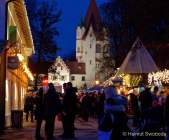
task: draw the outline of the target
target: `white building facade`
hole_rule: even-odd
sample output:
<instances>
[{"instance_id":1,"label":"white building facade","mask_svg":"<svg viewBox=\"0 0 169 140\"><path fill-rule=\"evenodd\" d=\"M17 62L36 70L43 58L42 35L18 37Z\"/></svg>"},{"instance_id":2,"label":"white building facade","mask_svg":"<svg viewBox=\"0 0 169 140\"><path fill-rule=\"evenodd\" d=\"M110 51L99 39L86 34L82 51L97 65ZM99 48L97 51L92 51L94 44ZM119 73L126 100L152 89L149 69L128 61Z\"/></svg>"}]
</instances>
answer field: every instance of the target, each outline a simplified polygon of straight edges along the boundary
<instances>
[{"instance_id":1,"label":"white building facade","mask_svg":"<svg viewBox=\"0 0 169 140\"><path fill-rule=\"evenodd\" d=\"M104 27L102 25L101 17L100 17L98 8L97 8L95 0L91 0L90 3L85 19L84 24L77 27L76 32L76 58L79 63L85 63L86 71L86 83L88 87L92 86L96 84L96 81L100 81L100 82L104 81L104 73L100 73L100 68L102 67L103 63L102 64L103 55L106 53L108 53L108 41Z\"/></svg>"},{"instance_id":2,"label":"white building facade","mask_svg":"<svg viewBox=\"0 0 169 140\"><path fill-rule=\"evenodd\" d=\"M79 89L83 89L85 87L86 83L86 70L85 63L80 63L76 61L67 61L66 64L69 68L70 70L70 82L72 82L73 86L78 88Z\"/></svg>"},{"instance_id":3,"label":"white building facade","mask_svg":"<svg viewBox=\"0 0 169 140\"><path fill-rule=\"evenodd\" d=\"M69 79L66 80L62 78L61 78L60 82L58 79L56 80L53 79L54 75L49 73L49 82L59 83L62 84L69 81L73 83L73 86L77 87L78 89L82 89L86 87L90 87L95 85L101 82L105 81L105 73L100 71L104 65L103 63L104 55L109 55L109 50L108 39L106 31L104 27L103 26L102 22L97 5L96 4L95 0L90 0L89 8L88 9L85 18L84 23L78 26L76 30L76 61L73 61L65 62L62 67L66 69L67 74L66 75L69 75ZM62 71L59 71L60 77L64 77L65 78L65 74L64 70L60 70ZM58 61L57 60L54 67L57 67L58 63ZM64 63L62 59L62 63Z\"/></svg>"},{"instance_id":4,"label":"white building facade","mask_svg":"<svg viewBox=\"0 0 169 140\"><path fill-rule=\"evenodd\" d=\"M86 76L85 69L85 64L83 63L79 63L75 61L68 61L64 62L61 58L62 57L58 57L54 63L48 70L48 82L54 84L58 92L63 92L63 84L68 82L72 82L73 86L78 88L79 89L83 88L84 87L86 82L85 80Z\"/></svg>"},{"instance_id":5,"label":"white building facade","mask_svg":"<svg viewBox=\"0 0 169 140\"><path fill-rule=\"evenodd\" d=\"M57 91L62 92L63 92L62 85L65 83L70 82L70 71L69 69L64 62L60 57L58 57L52 66L49 68L48 73L48 81L49 83L53 83L57 90Z\"/></svg>"}]
</instances>

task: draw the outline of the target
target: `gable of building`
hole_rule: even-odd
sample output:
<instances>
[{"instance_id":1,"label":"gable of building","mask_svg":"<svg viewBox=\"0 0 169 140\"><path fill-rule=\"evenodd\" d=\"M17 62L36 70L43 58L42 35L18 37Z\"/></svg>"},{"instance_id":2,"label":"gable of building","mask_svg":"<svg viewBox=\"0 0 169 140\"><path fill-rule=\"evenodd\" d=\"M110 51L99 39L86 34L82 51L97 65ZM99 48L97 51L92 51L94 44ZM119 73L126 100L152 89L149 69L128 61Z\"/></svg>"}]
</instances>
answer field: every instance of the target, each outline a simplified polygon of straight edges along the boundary
<instances>
[{"instance_id":1,"label":"gable of building","mask_svg":"<svg viewBox=\"0 0 169 140\"><path fill-rule=\"evenodd\" d=\"M61 58L62 57L58 57L57 59L56 57L56 61L54 63L48 70L49 74L51 72L64 71L69 73L69 68Z\"/></svg>"}]
</instances>

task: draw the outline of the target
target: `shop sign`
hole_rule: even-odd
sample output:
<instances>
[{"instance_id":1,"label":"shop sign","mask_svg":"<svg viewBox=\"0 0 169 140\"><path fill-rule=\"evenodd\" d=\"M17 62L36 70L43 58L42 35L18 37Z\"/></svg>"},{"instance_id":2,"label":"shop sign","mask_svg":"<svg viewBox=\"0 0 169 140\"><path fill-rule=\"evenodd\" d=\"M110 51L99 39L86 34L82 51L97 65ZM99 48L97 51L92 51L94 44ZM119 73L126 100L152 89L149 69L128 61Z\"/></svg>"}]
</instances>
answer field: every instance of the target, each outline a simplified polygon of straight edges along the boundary
<instances>
[{"instance_id":1,"label":"shop sign","mask_svg":"<svg viewBox=\"0 0 169 140\"><path fill-rule=\"evenodd\" d=\"M16 56L9 56L8 59L8 63L7 64L8 68L14 70L18 68L20 63L18 57Z\"/></svg>"}]
</instances>

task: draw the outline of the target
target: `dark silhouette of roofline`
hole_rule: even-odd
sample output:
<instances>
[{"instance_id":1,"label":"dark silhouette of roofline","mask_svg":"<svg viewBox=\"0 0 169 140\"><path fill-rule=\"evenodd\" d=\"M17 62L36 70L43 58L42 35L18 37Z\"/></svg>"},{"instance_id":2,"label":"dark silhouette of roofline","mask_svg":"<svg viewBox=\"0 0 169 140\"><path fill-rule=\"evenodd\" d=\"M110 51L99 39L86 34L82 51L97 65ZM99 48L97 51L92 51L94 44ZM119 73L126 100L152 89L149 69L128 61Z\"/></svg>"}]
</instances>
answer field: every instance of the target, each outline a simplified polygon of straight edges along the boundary
<instances>
[{"instance_id":1,"label":"dark silhouette of roofline","mask_svg":"<svg viewBox=\"0 0 169 140\"><path fill-rule=\"evenodd\" d=\"M102 22L98 7L97 6L96 1L94 0L90 0L90 2L85 18L85 26L86 30L83 36L83 40L85 38L88 32L91 25L92 25L93 28L95 32L100 32L101 29L102 31Z\"/></svg>"}]
</instances>

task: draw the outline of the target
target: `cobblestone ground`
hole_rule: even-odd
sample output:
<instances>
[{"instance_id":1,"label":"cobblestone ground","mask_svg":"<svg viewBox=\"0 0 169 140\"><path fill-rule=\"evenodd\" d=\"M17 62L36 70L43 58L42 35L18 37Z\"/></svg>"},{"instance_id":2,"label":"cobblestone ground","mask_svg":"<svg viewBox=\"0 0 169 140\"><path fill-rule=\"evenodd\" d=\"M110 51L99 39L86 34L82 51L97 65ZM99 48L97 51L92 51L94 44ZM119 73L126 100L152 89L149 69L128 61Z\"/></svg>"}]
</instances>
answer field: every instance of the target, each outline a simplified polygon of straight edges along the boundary
<instances>
[{"instance_id":1,"label":"cobblestone ground","mask_svg":"<svg viewBox=\"0 0 169 140\"><path fill-rule=\"evenodd\" d=\"M75 132L75 134L76 140L97 140L97 121L94 119L89 119L89 121L87 122L85 122L79 118L77 118L75 123L75 127L78 129ZM35 123L25 123L23 128L21 129L14 129L10 128L6 130L4 134L0 136L0 140L35 140L34 136L35 130ZM63 131L62 128L62 124L56 120L55 125L55 133L54 135L56 140L61 140L61 138L59 138L59 135L61 135ZM42 136L45 137L44 134L44 124L43 122L42 131Z\"/></svg>"}]
</instances>

